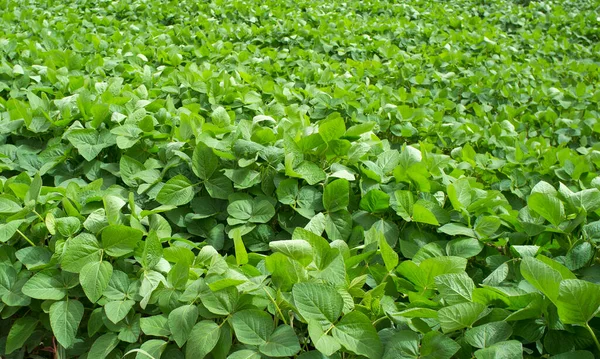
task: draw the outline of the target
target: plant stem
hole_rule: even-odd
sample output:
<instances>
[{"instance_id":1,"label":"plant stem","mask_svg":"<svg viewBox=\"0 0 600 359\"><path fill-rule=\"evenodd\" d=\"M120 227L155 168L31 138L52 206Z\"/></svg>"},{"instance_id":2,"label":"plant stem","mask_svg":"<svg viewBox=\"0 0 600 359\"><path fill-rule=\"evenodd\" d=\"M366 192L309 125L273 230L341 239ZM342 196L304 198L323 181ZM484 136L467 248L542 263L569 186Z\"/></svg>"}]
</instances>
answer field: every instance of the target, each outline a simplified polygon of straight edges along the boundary
<instances>
[{"instance_id":1,"label":"plant stem","mask_svg":"<svg viewBox=\"0 0 600 359\"><path fill-rule=\"evenodd\" d=\"M19 230L17 228L17 233L18 233L28 242L33 246L35 247L36 245L23 233Z\"/></svg>"},{"instance_id":2,"label":"plant stem","mask_svg":"<svg viewBox=\"0 0 600 359\"><path fill-rule=\"evenodd\" d=\"M600 343L597 338L592 328L590 327L588 322L586 322L585 326L588 330L590 333L593 339L598 350L600 351Z\"/></svg>"},{"instance_id":3,"label":"plant stem","mask_svg":"<svg viewBox=\"0 0 600 359\"><path fill-rule=\"evenodd\" d=\"M274 305L282 320L286 325L288 324L281 310L275 300L265 288L263 286L262 290L263 289L267 295Z\"/></svg>"}]
</instances>

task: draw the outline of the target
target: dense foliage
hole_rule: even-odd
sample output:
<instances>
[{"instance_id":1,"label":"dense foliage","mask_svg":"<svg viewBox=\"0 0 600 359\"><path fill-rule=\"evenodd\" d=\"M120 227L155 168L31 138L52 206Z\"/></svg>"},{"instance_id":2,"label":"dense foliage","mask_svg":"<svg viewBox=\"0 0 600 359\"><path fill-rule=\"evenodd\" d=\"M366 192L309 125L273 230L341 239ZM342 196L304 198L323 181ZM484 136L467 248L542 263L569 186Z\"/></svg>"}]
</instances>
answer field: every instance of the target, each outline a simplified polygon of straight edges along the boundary
<instances>
[{"instance_id":1,"label":"dense foliage","mask_svg":"<svg viewBox=\"0 0 600 359\"><path fill-rule=\"evenodd\" d=\"M490 0L331 1L323 0L103 1L0 0L0 353L6 358L251 358L292 357L302 359L343 358L532 358L589 359L600 356L600 261L600 141L600 4L596 0L548 1Z\"/></svg>"}]
</instances>

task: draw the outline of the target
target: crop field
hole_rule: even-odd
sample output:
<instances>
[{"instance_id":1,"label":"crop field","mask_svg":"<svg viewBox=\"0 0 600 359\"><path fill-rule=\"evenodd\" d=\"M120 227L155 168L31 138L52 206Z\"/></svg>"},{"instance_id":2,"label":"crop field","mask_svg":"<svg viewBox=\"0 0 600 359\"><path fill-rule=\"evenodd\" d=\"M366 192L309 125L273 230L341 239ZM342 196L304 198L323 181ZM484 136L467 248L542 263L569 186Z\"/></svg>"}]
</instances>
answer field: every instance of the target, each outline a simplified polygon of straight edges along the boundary
<instances>
[{"instance_id":1,"label":"crop field","mask_svg":"<svg viewBox=\"0 0 600 359\"><path fill-rule=\"evenodd\" d=\"M316 359L512 359L527 358L592 359L600 357L600 0L345 0L66 0L0 0L0 357L6 359L256 359L279 358Z\"/></svg>"}]
</instances>

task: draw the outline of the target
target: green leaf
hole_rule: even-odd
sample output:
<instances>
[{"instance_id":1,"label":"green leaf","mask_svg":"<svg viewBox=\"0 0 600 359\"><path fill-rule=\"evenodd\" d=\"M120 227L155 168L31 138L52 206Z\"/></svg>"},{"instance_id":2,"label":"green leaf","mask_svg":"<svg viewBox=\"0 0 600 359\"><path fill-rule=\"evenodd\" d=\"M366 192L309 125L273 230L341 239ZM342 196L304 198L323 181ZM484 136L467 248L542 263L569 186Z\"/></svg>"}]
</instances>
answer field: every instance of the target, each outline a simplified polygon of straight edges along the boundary
<instances>
[{"instance_id":1,"label":"green leaf","mask_svg":"<svg viewBox=\"0 0 600 359\"><path fill-rule=\"evenodd\" d=\"M167 316L163 315L156 315L148 317L144 317L140 319L140 327L144 334L148 335L157 336L163 336L165 337L171 335L171 332L169 328Z\"/></svg>"},{"instance_id":2,"label":"green leaf","mask_svg":"<svg viewBox=\"0 0 600 359\"><path fill-rule=\"evenodd\" d=\"M121 300L117 301L113 301L107 302L104 306L105 313L108 319L113 323L117 323L126 317L135 304L135 301L131 300Z\"/></svg>"},{"instance_id":3,"label":"green leaf","mask_svg":"<svg viewBox=\"0 0 600 359\"><path fill-rule=\"evenodd\" d=\"M485 305L478 303L461 303L442 308L438 312L438 316L443 333L447 333L469 327L479 318L486 308Z\"/></svg>"},{"instance_id":4,"label":"green leaf","mask_svg":"<svg viewBox=\"0 0 600 359\"><path fill-rule=\"evenodd\" d=\"M385 236L380 236L378 242L381 254L382 257L387 270L390 272L394 270L398 266L399 260L399 256L389 244L385 238Z\"/></svg>"},{"instance_id":5,"label":"green leaf","mask_svg":"<svg viewBox=\"0 0 600 359\"><path fill-rule=\"evenodd\" d=\"M202 180L206 180L210 178L215 172L218 168L219 164L219 159L214 153L212 149L202 142L198 142L194 150L192 158L192 169L194 173Z\"/></svg>"},{"instance_id":6,"label":"green leaf","mask_svg":"<svg viewBox=\"0 0 600 359\"><path fill-rule=\"evenodd\" d=\"M39 320L31 317L23 317L17 319L13 324L6 338L5 354L9 354L22 347L29 338L36 328Z\"/></svg>"},{"instance_id":7,"label":"green leaf","mask_svg":"<svg viewBox=\"0 0 600 359\"><path fill-rule=\"evenodd\" d=\"M343 316L341 320L336 324L332 331L333 337L337 339L345 349L355 354L364 356L371 359L378 359L382 357L383 353L383 347L380 339L377 334L377 332L366 315L360 312L354 311Z\"/></svg>"},{"instance_id":8,"label":"green leaf","mask_svg":"<svg viewBox=\"0 0 600 359\"><path fill-rule=\"evenodd\" d=\"M84 308L81 302L69 298L68 300L56 302L51 305L49 312L50 322L53 333L57 340L63 347L68 348L74 344L78 328L83 316Z\"/></svg>"},{"instance_id":9,"label":"green leaf","mask_svg":"<svg viewBox=\"0 0 600 359\"><path fill-rule=\"evenodd\" d=\"M385 211L389 206L390 196L386 193L377 189L373 189L368 192L361 198L360 203L360 208L366 211L374 213L379 212Z\"/></svg>"},{"instance_id":10,"label":"green leaf","mask_svg":"<svg viewBox=\"0 0 600 359\"><path fill-rule=\"evenodd\" d=\"M555 303L559 293L559 288L562 277L559 272L553 269L548 265L536 259L529 257L524 257L521 263L520 268L522 276L531 284Z\"/></svg>"},{"instance_id":11,"label":"green leaf","mask_svg":"<svg viewBox=\"0 0 600 359\"><path fill-rule=\"evenodd\" d=\"M267 343L271 334L273 333L274 329L272 317L267 313L263 311L254 309L247 309L235 313L231 318L230 321L235 333L237 339L244 344L253 345L263 345Z\"/></svg>"},{"instance_id":12,"label":"green leaf","mask_svg":"<svg viewBox=\"0 0 600 359\"><path fill-rule=\"evenodd\" d=\"M337 179L327 184L324 189L323 194L323 205L325 209L329 212L335 212L344 209L346 209L349 203L349 182L345 179Z\"/></svg>"},{"instance_id":13,"label":"green leaf","mask_svg":"<svg viewBox=\"0 0 600 359\"><path fill-rule=\"evenodd\" d=\"M576 245L569 250L566 256L565 261L565 265L569 270L574 271L583 268L587 263L591 261L595 253L595 250L589 242L583 242Z\"/></svg>"},{"instance_id":14,"label":"green leaf","mask_svg":"<svg viewBox=\"0 0 600 359\"><path fill-rule=\"evenodd\" d=\"M84 266L79 274L79 281L86 295L91 302L94 303L101 297L107 287L113 272L113 266L108 262L102 261L104 262L91 262Z\"/></svg>"},{"instance_id":15,"label":"green leaf","mask_svg":"<svg viewBox=\"0 0 600 359\"><path fill-rule=\"evenodd\" d=\"M413 211L412 220L416 222L428 224L438 226L440 225L436 217L430 209L418 202L413 205Z\"/></svg>"},{"instance_id":16,"label":"green leaf","mask_svg":"<svg viewBox=\"0 0 600 359\"><path fill-rule=\"evenodd\" d=\"M447 193L450 200L454 209L458 211L468 208L472 201L471 192L471 187L468 179L464 178L458 180L453 183L447 185Z\"/></svg>"},{"instance_id":17,"label":"green leaf","mask_svg":"<svg viewBox=\"0 0 600 359\"><path fill-rule=\"evenodd\" d=\"M135 248L141 239L143 234L140 230L122 225L110 225L102 230L101 237L102 235L102 245L105 252L107 254L114 257L120 257L131 253Z\"/></svg>"},{"instance_id":18,"label":"green leaf","mask_svg":"<svg viewBox=\"0 0 600 359\"><path fill-rule=\"evenodd\" d=\"M298 338L294 330L289 325L281 325L275 329L275 330L270 336L267 342L259 346L259 350L261 353L270 357L291 357L298 353L301 350Z\"/></svg>"},{"instance_id":19,"label":"green leaf","mask_svg":"<svg viewBox=\"0 0 600 359\"><path fill-rule=\"evenodd\" d=\"M202 359L212 351L217 344L220 334L220 327L213 321L204 320L194 325L189 335L190 340L187 342L185 354L186 358L194 358Z\"/></svg>"},{"instance_id":20,"label":"green leaf","mask_svg":"<svg viewBox=\"0 0 600 359\"><path fill-rule=\"evenodd\" d=\"M269 242L269 248L274 252L278 252L296 260L305 266L311 263L313 259L313 249L309 243L305 240L297 240L294 239L290 240L275 241Z\"/></svg>"},{"instance_id":21,"label":"green leaf","mask_svg":"<svg viewBox=\"0 0 600 359\"><path fill-rule=\"evenodd\" d=\"M324 141L327 142L337 139L343 136L346 131L344 120L341 117L337 116L323 120L319 123L319 133Z\"/></svg>"},{"instance_id":22,"label":"green leaf","mask_svg":"<svg viewBox=\"0 0 600 359\"><path fill-rule=\"evenodd\" d=\"M600 285L586 281L577 279L568 279L560 282L559 290L556 305L558 309L558 314L562 322L566 324L571 324L586 325L600 310Z\"/></svg>"},{"instance_id":23,"label":"green leaf","mask_svg":"<svg viewBox=\"0 0 600 359\"><path fill-rule=\"evenodd\" d=\"M19 204L7 198L1 197L0 198L0 214L11 214L19 212L22 208Z\"/></svg>"},{"instance_id":24,"label":"green leaf","mask_svg":"<svg viewBox=\"0 0 600 359\"><path fill-rule=\"evenodd\" d=\"M177 175L166 182L157 195L156 200L163 205L169 205L180 206L188 203L194 198L194 189L192 184L184 175Z\"/></svg>"},{"instance_id":25,"label":"green leaf","mask_svg":"<svg viewBox=\"0 0 600 359\"><path fill-rule=\"evenodd\" d=\"M325 333L322 326L319 321L313 320L308 320L308 332L311 340L315 348L325 355L330 356L337 352L341 349L341 345L338 340L329 335Z\"/></svg>"},{"instance_id":26,"label":"green leaf","mask_svg":"<svg viewBox=\"0 0 600 359\"><path fill-rule=\"evenodd\" d=\"M174 309L168 314L168 325L175 341L178 346L181 347L185 344L189 337L192 329L198 317L198 310L196 306L192 305L185 305Z\"/></svg>"},{"instance_id":27,"label":"green leaf","mask_svg":"<svg viewBox=\"0 0 600 359\"><path fill-rule=\"evenodd\" d=\"M228 214L241 222L236 222L236 224L246 223L246 221L254 223L267 223L275 214L275 209L269 201L260 199L243 199L232 202L227 208Z\"/></svg>"},{"instance_id":28,"label":"green leaf","mask_svg":"<svg viewBox=\"0 0 600 359\"><path fill-rule=\"evenodd\" d=\"M144 342L137 351L136 359L159 359L166 348L168 343L167 341L156 339L151 339Z\"/></svg>"},{"instance_id":29,"label":"green leaf","mask_svg":"<svg viewBox=\"0 0 600 359\"><path fill-rule=\"evenodd\" d=\"M258 353L252 350L247 349L243 349L235 352L228 356L227 359L260 359L261 355Z\"/></svg>"},{"instance_id":30,"label":"green leaf","mask_svg":"<svg viewBox=\"0 0 600 359\"><path fill-rule=\"evenodd\" d=\"M582 350L577 350L573 351L567 352L550 357L550 359L595 359L594 354L588 351Z\"/></svg>"},{"instance_id":31,"label":"green leaf","mask_svg":"<svg viewBox=\"0 0 600 359\"><path fill-rule=\"evenodd\" d=\"M144 242L144 247L142 255L142 261L141 263L144 268L150 269L157 265L162 257L163 253L163 249L162 244L157 235L156 231L151 231L146 238Z\"/></svg>"},{"instance_id":32,"label":"green leaf","mask_svg":"<svg viewBox=\"0 0 600 359\"><path fill-rule=\"evenodd\" d=\"M446 247L446 251L449 256L456 256L464 258L469 258L473 257L477 255L483 250L484 246L480 241L474 238L459 238L451 240L447 243Z\"/></svg>"},{"instance_id":33,"label":"green leaf","mask_svg":"<svg viewBox=\"0 0 600 359\"><path fill-rule=\"evenodd\" d=\"M450 359L461 349L460 345L453 340L436 331L430 331L423 336L421 346L421 357L424 359Z\"/></svg>"},{"instance_id":34,"label":"green leaf","mask_svg":"<svg viewBox=\"0 0 600 359\"><path fill-rule=\"evenodd\" d=\"M240 232L240 228L233 228L230 233L234 241L234 248L236 257L236 261L238 265L246 264L248 261L248 255L243 241Z\"/></svg>"},{"instance_id":35,"label":"green leaf","mask_svg":"<svg viewBox=\"0 0 600 359\"><path fill-rule=\"evenodd\" d=\"M221 106L219 106L212 112L211 116L212 122L219 127L223 128L229 126L231 123L231 119L226 109Z\"/></svg>"},{"instance_id":36,"label":"green leaf","mask_svg":"<svg viewBox=\"0 0 600 359\"><path fill-rule=\"evenodd\" d=\"M95 358L102 359L106 358L119 343L120 342L116 333L107 333L97 338L92 345L88 354L88 358Z\"/></svg>"},{"instance_id":37,"label":"green leaf","mask_svg":"<svg viewBox=\"0 0 600 359\"><path fill-rule=\"evenodd\" d=\"M60 300L64 298L66 294L66 289L61 281L59 272L54 270L48 270L46 271L38 272L26 282L22 289L22 293L32 298L46 300Z\"/></svg>"},{"instance_id":38,"label":"green leaf","mask_svg":"<svg viewBox=\"0 0 600 359\"><path fill-rule=\"evenodd\" d=\"M497 343L489 347L484 349L480 349L475 352L475 358L480 359L518 359L523 358L523 351L522 342L514 340Z\"/></svg>"},{"instance_id":39,"label":"green leaf","mask_svg":"<svg viewBox=\"0 0 600 359\"><path fill-rule=\"evenodd\" d=\"M383 359L397 359L416 358L420 358L419 340L419 336L417 333L407 330L396 331L393 336L390 337L384 353Z\"/></svg>"},{"instance_id":40,"label":"green leaf","mask_svg":"<svg viewBox=\"0 0 600 359\"><path fill-rule=\"evenodd\" d=\"M124 155L120 159L119 166L121 178L123 182L127 185L131 187L137 186L137 182L134 178L135 175L140 172L145 170L143 164L132 158L128 156Z\"/></svg>"},{"instance_id":41,"label":"green leaf","mask_svg":"<svg viewBox=\"0 0 600 359\"><path fill-rule=\"evenodd\" d=\"M497 321L484 324L465 331L465 341L476 348L485 348L506 340L511 336L513 331L511 325L504 321Z\"/></svg>"},{"instance_id":42,"label":"green leaf","mask_svg":"<svg viewBox=\"0 0 600 359\"><path fill-rule=\"evenodd\" d=\"M534 193L529 196L527 202L529 208L540 215L545 219L551 223L556 227L565 219L565 215L563 203L556 197L541 193Z\"/></svg>"},{"instance_id":43,"label":"green leaf","mask_svg":"<svg viewBox=\"0 0 600 359\"><path fill-rule=\"evenodd\" d=\"M18 229L20 225L24 223L26 221L22 220L14 220L4 224L0 224L0 242L5 242L9 240L14 236Z\"/></svg>"},{"instance_id":44,"label":"green leaf","mask_svg":"<svg viewBox=\"0 0 600 359\"><path fill-rule=\"evenodd\" d=\"M103 149L111 146L115 144L115 137L107 131L98 131L94 129L77 129L69 132L66 137L85 159L87 161L91 161L97 157Z\"/></svg>"},{"instance_id":45,"label":"green leaf","mask_svg":"<svg viewBox=\"0 0 600 359\"><path fill-rule=\"evenodd\" d=\"M316 283L305 282L295 284L292 290L292 295L296 306L300 315L307 321L312 319L317 321L325 328L332 323L336 322L342 312L344 305L343 299L336 289L328 285Z\"/></svg>"},{"instance_id":46,"label":"green leaf","mask_svg":"<svg viewBox=\"0 0 600 359\"><path fill-rule=\"evenodd\" d=\"M398 190L394 192L394 196L396 201L396 205L395 209L397 214L403 219L408 222L412 220L413 209L414 203L414 198L412 192L404 190Z\"/></svg>"},{"instance_id":47,"label":"green leaf","mask_svg":"<svg viewBox=\"0 0 600 359\"><path fill-rule=\"evenodd\" d=\"M452 273L439 275L435 277L435 282L440 293L443 299L448 305L452 305L472 301L472 296L475 285L472 279L464 272L460 273Z\"/></svg>"}]
</instances>

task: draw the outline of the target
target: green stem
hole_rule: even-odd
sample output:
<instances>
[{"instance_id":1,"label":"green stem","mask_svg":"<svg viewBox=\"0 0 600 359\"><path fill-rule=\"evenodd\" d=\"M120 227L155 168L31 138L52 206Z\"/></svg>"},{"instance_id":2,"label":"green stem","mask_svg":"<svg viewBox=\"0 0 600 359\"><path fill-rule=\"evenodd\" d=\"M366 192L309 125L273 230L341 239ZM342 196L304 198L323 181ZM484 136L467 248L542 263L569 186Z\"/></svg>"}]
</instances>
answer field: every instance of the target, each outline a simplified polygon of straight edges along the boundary
<instances>
[{"instance_id":1,"label":"green stem","mask_svg":"<svg viewBox=\"0 0 600 359\"><path fill-rule=\"evenodd\" d=\"M600 351L600 343L597 338L592 328L590 327L588 322L586 322L585 326L588 330L590 333L593 339L598 350Z\"/></svg>"},{"instance_id":2,"label":"green stem","mask_svg":"<svg viewBox=\"0 0 600 359\"><path fill-rule=\"evenodd\" d=\"M45 219L34 209L31 211L43 222L45 222Z\"/></svg>"},{"instance_id":3,"label":"green stem","mask_svg":"<svg viewBox=\"0 0 600 359\"><path fill-rule=\"evenodd\" d=\"M262 290L263 289L269 298L273 303L276 309L284 323L285 324L287 325L288 324L281 310L277 304L275 300L265 288L263 286Z\"/></svg>"},{"instance_id":4,"label":"green stem","mask_svg":"<svg viewBox=\"0 0 600 359\"><path fill-rule=\"evenodd\" d=\"M18 233L28 242L33 246L35 247L36 245L23 233L19 230L17 228L17 233Z\"/></svg>"}]
</instances>

